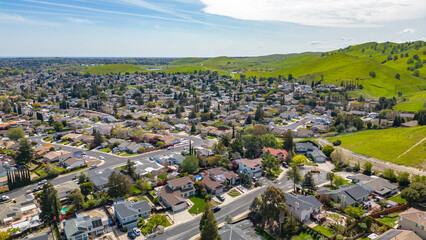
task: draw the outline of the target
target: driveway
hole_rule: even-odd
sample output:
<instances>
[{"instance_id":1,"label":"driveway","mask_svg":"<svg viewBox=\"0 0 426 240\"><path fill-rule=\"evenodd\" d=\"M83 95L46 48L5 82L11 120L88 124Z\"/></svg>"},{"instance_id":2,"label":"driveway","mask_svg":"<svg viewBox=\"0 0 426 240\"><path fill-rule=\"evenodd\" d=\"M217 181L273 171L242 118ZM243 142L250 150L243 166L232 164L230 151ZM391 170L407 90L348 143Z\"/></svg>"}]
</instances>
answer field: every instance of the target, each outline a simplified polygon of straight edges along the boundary
<instances>
[{"instance_id":1,"label":"driveway","mask_svg":"<svg viewBox=\"0 0 426 240\"><path fill-rule=\"evenodd\" d=\"M168 211L168 213L169 217L173 220L174 218L174 224L179 224L187 222L193 220L194 218L187 210L187 209L184 210L173 214L173 212L172 211Z\"/></svg>"}]
</instances>

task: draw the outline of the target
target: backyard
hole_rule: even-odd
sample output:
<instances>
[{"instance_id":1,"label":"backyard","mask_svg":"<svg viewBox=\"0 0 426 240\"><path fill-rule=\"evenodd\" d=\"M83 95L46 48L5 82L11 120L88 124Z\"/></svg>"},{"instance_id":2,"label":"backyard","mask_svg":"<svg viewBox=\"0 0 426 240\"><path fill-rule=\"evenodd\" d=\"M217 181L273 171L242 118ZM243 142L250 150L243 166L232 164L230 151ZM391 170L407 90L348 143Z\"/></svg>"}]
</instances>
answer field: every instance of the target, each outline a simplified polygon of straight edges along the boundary
<instances>
[{"instance_id":1,"label":"backyard","mask_svg":"<svg viewBox=\"0 0 426 240\"><path fill-rule=\"evenodd\" d=\"M398 203L403 204L407 203L407 200L403 199L400 194L387 198L390 200Z\"/></svg>"},{"instance_id":2,"label":"backyard","mask_svg":"<svg viewBox=\"0 0 426 240\"><path fill-rule=\"evenodd\" d=\"M335 233L332 229L319 225L317 227L316 225L313 229L323 234L328 237L330 237L334 235Z\"/></svg>"}]
</instances>

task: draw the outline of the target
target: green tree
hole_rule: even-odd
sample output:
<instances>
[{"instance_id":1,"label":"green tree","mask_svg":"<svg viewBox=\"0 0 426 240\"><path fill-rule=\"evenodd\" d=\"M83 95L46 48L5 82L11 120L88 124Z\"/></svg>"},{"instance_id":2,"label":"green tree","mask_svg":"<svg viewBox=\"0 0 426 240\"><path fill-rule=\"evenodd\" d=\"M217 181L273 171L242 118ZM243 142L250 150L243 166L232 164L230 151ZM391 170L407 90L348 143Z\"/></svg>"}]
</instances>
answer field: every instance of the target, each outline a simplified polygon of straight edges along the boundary
<instances>
[{"instance_id":1,"label":"green tree","mask_svg":"<svg viewBox=\"0 0 426 240\"><path fill-rule=\"evenodd\" d=\"M8 232L6 232L2 231L1 233L0 231L0 240L5 240L9 239L10 235Z\"/></svg>"},{"instance_id":2,"label":"green tree","mask_svg":"<svg viewBox=\"0 0 426 240\"><path fill-rule=\"evenodd\" d=\"M333 180L334 186L339 187L344 184L344 180L345 180L342 176L338 175L335 175Z\"/></svg>"},{"instance_id":3,"label":"green tree","mask_svg":"<svg viewBox=\"0 0 426 240\"><path fill-rule=\"evenodd\" d=\"M61 132L64 126L63 125L61 122L55 122L54 127L55 131L57 132Z\"/></svg>"},{"instance_id":4,"label":"green tree","mask_svg":"<svg viewBox=\"0 0 426 240\"><path fill-rule=\"evenodd\" d=\"M332 145L327 144L327 145L322 148L322 152L329 158L330 157L332 153L335 149Z\"/></svg>"},{"instance_id":5,"label":"green tree","mask_svg":"<svg viewBox=\"0 0 426 240\"><path fill-rule=\"evenodd\" d=\"M202 217L200 221L200 231L201 239L206 240L219 240L222 238L221 237L218 232L217 222L212 212L207 205L209 204L207 202L206 205L205 210Z\"/></svg>"},{"instance_id":6,"label":"green tree","mask_svg":"<svg viewBox=\"0 0 426 240\"><path fill-rule=\"evenodd\" d=\"M233 142L232 140L231 146L230 146L233 153L239 152L238 153L242 156L244 155L243 144L240 138L236 138L236 140L235 138Z\"/></svg>"},{"instance_id":7,"label":"green tree","mask_svg":"<svg viewBox=\"0 0 426 240\"><path fill-rule=\"evenodd\" d=\"M103 141L103 137L102 134L98 131L96 131L94 135L94 142L92 142L96 145L94 146L98 146L102 144L104 140Z\"/></svg>"},{"instance_id":8,"label":"green tree","mask_svg":"<svg viewBox=\"0 0 426 240\"><path fill-rule=\"evenodd\" d=\"M262 147L279 148L279 143L276 138L273 134L265 134L263 135L262 135L260 140L262 145Z\"/></svg>"},{"instance_id":9,"label":"green tree","mask_svg":"<svg viewBox=\"0 0 426 240\"><path fill-rule=\"evenodd\" d=\"M287 131L283 133L283 148L289 152L293 152L294 147L294 143L293 138L294 140L294 135L292 131L291 130L287 130Z\"/></svg>"},{"instance_id":10,"label":"green tree","mask_svg":"<svg viewBox=\"0 0 426 240\"><path fill-rule=\"evenodd\" d=\"M82 194L86 197L94 190L94 186L92 182L87 182L80 184L80 190Z\"/></svg>"},{"instance_id":11,"label":"green tree","mask_svg":"<svg viewBox=\"0 0 426 240\"><path fill-rule=\"evenodd\" d=\"M351 217L357 219L361 219L362 216L365 212L365 210L363 210L362 206L355 207L351 206L349 206L345 209L345 213Z\"/></svg>"},{"instance_id":12,"label":"green tree","mask_svg":"<svg viewBox=\"0 0 426 240\"><path fill-rule=\"evenodd\" d=\"M409 185L410 184L409 173L405 172L399 172L398 175L397 179L398 181L399 186L404 187Z\"/></svg>"},{"instance_id":13,"label":"green tree","mask_svg":"<svg viewBox=\"0 0 426 240\"><path fill-rule=\"evenodd\" d=\"M76 211L82 209L84 209L85 206L84 197L80 190L79 189L75 189L73 190L72 190L68 198L72 203Z\"/></svg>"},{"instance_id":14,"label":"green tree","mask_svg":"<svg viewBox=\"0 0 426 240\"><path fill-rule=\"evenodd\" d=\"M146 180L139 179L141 180L137 180L135 184L135 187L139 189L140 190L142 194L146 194L147 192L151 190L151 184Z\"/></svg>"},{"instance_id":15,"label":"green tree","mask_svg":"<svg viewBox=\"0 0 426 240\"><path fill-rule=\"evenodd\" d=\"M341 149L337 149L331 153L331 158L337 169L341 169L342 168L346 165L346 159L345 155Z\"/></svg>"},{"instance_id":16,"label":"green tree","mask_svg":"<svg viewBox=\"0 0 426 240\"><path fill-rule=\"evenodd\" d=\"M19 165L25 165L29 163L33 160L33 150L30 143L29 143L28 139L24 138L20 141L20 146L17 154L15 160Z\"/></svg>"},{"instance_id":17,"label":"green tree","mask_svg":"<svg viewBox=\"0 0 426 240\"><path fill-rule=\"evenodd\" d=\"M262 168L264 172L265 172L267 176L273 176L275 171L279 169L279 160L277 159L272 155L268 152L266 152L263 157L262 160Z\"/></svg>"},{"instance_id":18,"label":"green tree","mask_svg":"<svg viewBox=\"0 0 426 240\"><path fill-rule=\"evenodd\" d=\"M293 158L294 165L295 163L298 166L303 166L304 164L307 160L306 156L302 155L295 155Z\"/></svg>"},{"instance_id":19,"label":"green tree","mask_svg":"<svg viewBox=\"0 0 426 240\"><path fill-rule=\"evenodd\" d=\"M372 163L368 161L364 163L363 165L364 171L362 172L366 175L371 175L372 173Z\"/></svg>"},{"instance_id":20,"label":"green tree","mask_svg":"<svg viewBox=\"0 0 426 240\"><path fill-rule=\"evenodd\" d=\"M422 181L424 182L414 182L409 185L410 186L406 188L401 191L401 197L405 199L409 202L414 202L421 203L426 201L426 182Z\"/></svg>"},{"instance_id":21,"label":"green tree","mask_svg":"<svg viewBox=\"0 0 426 240\"><path fill-rule=\"evenodd\" d=\"M60 217L60 211L61 207L60 202L57 196L57 191L49 181L45 184L44 183L43 189L38 200L40 205L40 211L41 209L40 217L41 221L45 223L49 223L53 220L56 219L57 222L61 221L60 220L59 215Z\"/></svg>"},{"instance_id":22,"label":"green tree","mask_svg":"<svg viewBox=\"0 0 426 240\"><path fill-rule=\"evenodd\" d=\"M307 172L304 176L304 178L302 183L302 187L309 190L310 192L314 192L317 188L313 175L311 172Z\"/></svg>"},{"instance_id":23,"label":"green tree","mask_svg":"<svg viewBox=\"0 0 426 240\"><path fill-rule=\"evenodd\" d=\"M87 178L84 172L81 172L79 176L78 175L78 180L79 184L84 183L87 179Z\"/></svg>"},{"instance_id":24,"label":"green tree","mask_svg":"<svg viewBox=\"0 0 426 240\"><path fill-rule=\"evenodd\" d=\"M286 173L287 178L292 180L294 185L294 191L296 191L296 184L300 182L302 179L301 172L300 174L300 169L294 164L293 163L291 167Z\"/></svg>"},{"instance_id":25,"label":"green tree","mask_svg":"<svg viewBox=\"0 0 426 240\"><path fill-rule=\"evenodd\" d=\"M397 181L397 177L393 169L387 169L383 172L383 176L386 180L387 179L391 182L395 182Z\"/></svg>"},{"instance_id":26,"label":"green tree","mask_svg":"<svg viewBox=\"0 0 426 240\"><path fill-rule=\"evenodd\" d=\"M188 173L192 174L198 171L199 165L199 160L197 156L195 155L189 155L185 157L185 158L182 162L180 167L181 167L183 171Z\"/></svg>"},{"instance_id":27,"label":"green tree","mask_svg":"<svg viewBox=\"0 0 426 240\"><path fill-rule=\"evenodd\" d=\"M7 131L7 135L10 140L16 141L20 139L25 137L25 133L23 129L20 127L16 127L18 128L12 128Z\"/></svg>"},{"instance_id":28,"label":"green tree","mask_svg":"<svg viewBox=\"0 0 426 240\"><path fill-rule=\"evenodd\" d=\"M251 135L249 135L243 137L243 145L246 150L245 156L249 158L254 158L259 155L261 148L260 140L259 137Z\"/></svg>"},{"instance_id":29,"label":"green tree","mask_svg":"<svg viewBox=\"0 0 426 240\"><path fill-rule=\"evenodd\" d=\"M226 153L227 151L227 147L220 141L218 142L213 144L213 148L212 148L216 155L217 154L222 155Z\"/></svg>"},{"instance_id":30,"label":"green tree","mask_svg":"<svg viewBox=\"0 0 426 240\"><path fill-rule=\"evenodd\" d=\"M258 122L262 122L264 118L265 113L264 113L262 104L259 104L255 111L255 113L254 120Z\"/></svg>"},{"instance_id":31,"label":"green tree","mask_svg":"<svg viewBox=\"0 0 426 240\"><path fill-rule=\"evenodd\" d=\"M231 143L232 138L231 137L229 134L225 134L221 135L219 142L223 144L225 147L229 147Z\"/></svg>"},{"instance_id":32,"label":"green tree","mask_svg":"<svg viewBox=\"0 0 426 240\"><path fill-rule=\"evenodd\" d=\"M326 180L329 180L330 181L330 185L333 186L333 181L336 175L334 174L336 173L331 172L327 172L326 176Z\"/></svg>"},{"instance_id":33,"label":"green tree","mask_svg":"<svg viewBox=\"0 0 426 240\"><path fill-rule=\"evenodd\" d=\"M251 115L248 115L247 120L246 118L245 124L248 125L252 124L252 119Z\"/></svg>"},{"instance_id":34,"label":"green tree","mask_svg":"<svg viewBox=\"0 0 426 240\"><path fill-rule=\"evenodd\" d=\"M123 174L118 173L114 171L110 176L109 176L107 185L108 189L108 195L112 198L124 197L124 196L130 192L130 183Z\"/></svg>"}]
</instances>

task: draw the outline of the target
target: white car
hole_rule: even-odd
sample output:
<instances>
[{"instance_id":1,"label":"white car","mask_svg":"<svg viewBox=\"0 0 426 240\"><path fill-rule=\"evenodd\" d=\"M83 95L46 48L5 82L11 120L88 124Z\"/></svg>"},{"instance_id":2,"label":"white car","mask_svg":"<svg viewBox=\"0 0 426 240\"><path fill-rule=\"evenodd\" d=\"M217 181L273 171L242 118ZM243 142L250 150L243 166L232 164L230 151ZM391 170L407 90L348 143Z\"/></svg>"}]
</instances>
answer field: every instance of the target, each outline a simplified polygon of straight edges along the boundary
<instances>
[{"instance_id":1,"label":"white car","mask_svg":"<svg viewBox=\"0 0 426 240\"><path fill-rule=\"evenodd\" d=\"M104 160L104 157L103 156L99 156L99 159Z\"/></svg>"},{"instance_id":2,"label":"white car","mask_svg":"<svg viewBox=\"0 0 426 240\"><path fill-rule=\"evenodd\" d=\"M9 196L5 195L4 195L0 198L4 201L9 200Z\"/></svg>"},{"instance_id":3,"label":"white car","mask_svg":"<svg viewBox=\"0 0 426 240\"><path fill-rule=\"evenodd\" d=\"M134 231L135 235L139 236L141 233L140 229L136 228L133 228L133 233Z\"/></svg>"}]
</instances>

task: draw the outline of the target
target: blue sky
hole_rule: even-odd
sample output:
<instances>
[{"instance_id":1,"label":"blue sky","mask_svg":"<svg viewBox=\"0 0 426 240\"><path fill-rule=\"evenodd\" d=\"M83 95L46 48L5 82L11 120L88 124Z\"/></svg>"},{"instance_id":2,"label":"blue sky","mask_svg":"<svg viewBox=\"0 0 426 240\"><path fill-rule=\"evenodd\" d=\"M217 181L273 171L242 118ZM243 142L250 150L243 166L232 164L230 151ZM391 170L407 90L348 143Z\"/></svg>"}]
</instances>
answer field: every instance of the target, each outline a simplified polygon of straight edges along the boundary
<instances>
[{"instance_id":1,"label":"blue sky","mask_svg":"<svg viewBox=\"0 0 426 240\"><path fill-rule=\"evenodd\" d=\"M417 40L426 40L426 0L236 0L56 0L0 0L0 56L74 56L139 57L177 57L248 56L311 51L327 51L365 42L373 41L382 42L386 41L401 42Z\"/></svg>"}]
</instances>

